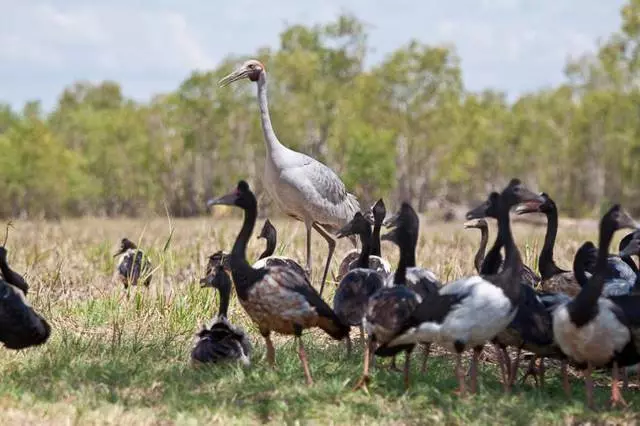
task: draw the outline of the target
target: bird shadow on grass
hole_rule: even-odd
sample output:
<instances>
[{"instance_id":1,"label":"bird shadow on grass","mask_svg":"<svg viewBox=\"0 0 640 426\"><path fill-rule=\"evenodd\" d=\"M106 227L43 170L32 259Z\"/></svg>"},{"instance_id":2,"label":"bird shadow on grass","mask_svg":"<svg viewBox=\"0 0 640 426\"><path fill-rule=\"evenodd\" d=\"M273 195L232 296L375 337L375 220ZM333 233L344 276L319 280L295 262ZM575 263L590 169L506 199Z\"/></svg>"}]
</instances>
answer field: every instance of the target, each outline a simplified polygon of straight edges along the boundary
<instances>
[{"instance_id":1,"label":"bird shadow on grass","mask_svg":"<svg viewBox=\"0 0 640 426\"><path fill-rule=\"evenodd\" d=\"M336 344L324 346L322 340L306 336L305 340L316 385L307 387L292 339L277 346L277 370L269 368L263 358L262 348L258 346L248 369L237 365L189 365L186 344L151 343L145 346L135 346L123 341L116 350L107 342L53 344L46 349L27 354L6 371L0 383L0 392L16 396L27 393L37 401L58 402L71 399L90 407L106 403L118 404L128 408L151 407L168 416L174 417L178 413L205 410L231 417L250 418L260 422L274 421L317 420L321 422L345 422L359 420L373 420L467 424L507 423L519 424L564 422L568 417L572 422L601 418L602 414L625 415L620 411L586 413L583 405L584 395L582 382L573 382L573 399L567 399L562 392L558 371L549 371L546 389L540 390L527 385L517 387L511 395L504 395L493 365L483 364L481 368L480 394L463 400L452 394L457 385L450 358L432 357L426 374L419 373L420 355L414 355L410 390L405 392L401 373L388 370L388 360L379 359L373 371L369 393L350 391L362 372L362 353L359 348L348 358L344 346ZM597 405L604 408L608 399L608 388L597 389ZM637 391L625 394L631 407L638 406L639 396ZM399 357L400 366L404 357Z\"/></svg>"}]
</instances>

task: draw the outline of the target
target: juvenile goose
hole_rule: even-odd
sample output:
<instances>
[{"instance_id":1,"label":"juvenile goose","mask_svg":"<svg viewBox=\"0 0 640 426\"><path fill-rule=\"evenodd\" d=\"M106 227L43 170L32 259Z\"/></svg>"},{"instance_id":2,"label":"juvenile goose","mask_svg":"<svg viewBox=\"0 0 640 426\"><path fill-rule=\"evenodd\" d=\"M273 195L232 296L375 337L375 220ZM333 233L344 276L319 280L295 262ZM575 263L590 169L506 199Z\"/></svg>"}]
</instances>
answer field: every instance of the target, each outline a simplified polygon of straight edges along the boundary
<instances>
[{"instance_id":1,"label":"juvenile goose","mask_svg":"<svg viewBox=\"0 0 640 426\"><path fill-rule=\"evenodd\" d=\"M234 284L240 303L252 320L258 327L267 347L267 360L272 367L275 363L275 351L270 337L271 331L294 336L298 342L298 354L304 370L307 384L313 383L301 337L302 331L307 328L319 327L336 340L343 340L349 332L349 326L342 323L329 306L323 301L318 293L310 284L306 277L287 267L275 266L255 269L246 260L246 247L254 228L257 215L257 201L247 182L241 180L234 191L219 198L207 201L207 205L230 205L240 207L244 212L243 224L234 244L230 257L230 262Z\"/></svg>"},{"instance_id":2,"label":"juvenile goose","mask_svg":"<svg viewBox=\"0 0 640 426\"><path fill-rule=\"evenodd\" d=\"M200 281L202 287L212 287L218 290L220 294L220 302L218 314L209 328L204 327L201 331L197 333L198 340L192 350L191 357L193 361L203 363L218 363L228 361L239 361L246 366L250 366L251 343L242 329L231 324L227 318L232 283L230 278L221 264L216 267L214 272Z\"/></svg>"},{"instance_id":3,"label":"juvenile goose","mask_svg":"<svg viewBox=\"0 0 640 426\"><path fill-rule=\"evenodd\" d=\"M6 348L16 350L43 344L49 339L51 328L47 321L32 308L28 303L23 292L19 286L27 285L23 278L16 274L7 274L0 282L0 341ZM0 257L6 258L6 249L0 245Z\"/></svg>"},{"instance_id":4,"label":"juvenile goose","mask_svg":"<svg viewBox=\"0 0 640 426\"><path fill-rule=\"evenodd\" d=\"M373 231L370 246L369 267L377 272L386 279L391 276L391 268L389 262L381 256L380 231L386 215L386 208L382 199L379 199L371 208L364 217L368 221L373 224ZM346 254L339 266L338 275L334 278L339 283L349 271L358 267L358 261L361 253L357 249L353 249Z\"/></svg>"},{"instance_id":5,"label":"juvenile goose","mask_svg":"<svg viewBox=\"0 0 640 426\"><path fill-rule=\"evenodd\" d=\"M366 387L370 380L369 373L369 364L374 351L377 356L394 356L400 352L405 350L404 384L407 389L409 385L409 378L410 356L415 344L400 345L383 351L375 350L380 345L384 345L399 332L414 310L423 299L420 295L407 286L406 274L413 251L413 241L418 239L416 234L419 227L419 218L409 203L403 202L399 211L389 224L396 228L389 234L382 237L397 244L400 250L400 256L394 278L394 285L390 287L383 287L370 297L365 312L363 323L368 335L367 345L365 349L363 374L353 390Z\"/></svg>"},{"instance_id":6,"label":"juvenile goose","mask_svg":"<svg viewBox=\"0 0 640 426\"><path fill-rule=\"evenodd\" d=\"M351 221L338 231L337 236L341 238L353 235L358 235L360 239L362 248L357 261L357 268L349 270L340 282L333 299L333 307L334 311L344 324L359 327L363 343L364 339L363 317L370 297L384 285L383 277L377 271L370 267L371 227L369 223L359 211ZM349 336L347 336L347 344L348 352L351 353L351 345Z\"/></svg>"},{"instance_id":7,"label":"juvenile goose","mask_svg":"<svg viewBox=\"0 0 640 426\"><path fill-rule=\"evenodd\" d=\"M12 270L9 266L7 259L7 251L4 246L0 246L0 272L7 282L9 282L16 287L22 291L25 296L28 294L29 287L25 280L23 276Z\"/></svg>"},{"instance_id":8,"label":"juvenile goose","mask_svg":"<svg viewBox=\"0 0 640 426\"><path fill-rule=\"evenodd\" d=\"M636 225L632 218L616 203L600 220L598 255L594 273L575 298L557 308L553 314L553 328L555 340L566 355L579 364L586 364L585 378L587 405L593 409L593 383L591 375L594 368L613 364L613 379L611 391L611 400L613 404L625 403L618 388L618 357L626 351L628 346L633 344L625 312L609 298L601 297L607 271L608 249L615 231L625 228L636 229ZM579 278L579 271L575 270L575 275ZM567 383L565 379L565 391L568 391Z\"/></svg>"},{"instance_id":9,"label":"juvenile goose","mask_svg":"<svg viewBox=\"0 0 640 426\"><path fill-rule=\"evenodd\" d=\"M474 265L477 272L481 273L483 261L485 256L486 249L488 242L488 224L484 218L470 220L464 223L464 229L479 229L481 233L481 237L480 244L476 253L474 257Z\"/></svg>"},{"instance_id":10,"label":"juvenile goose","mask_svg":"<svg viewBox=\"0 0 640 426\"><path fill-rule=\"evenodd\" d=\"M126 238L121 239L121 247L114 255L114 257L120 256L116 269L118 275L126 290L130 285L136 286L140 278L144 278L143 285L149 287L152 277L152 267L150 262L147 257L133 242Z\"/></svg>"},{"instance_id":11,"label":"juvenile goose","mask_svg":"<svg viewBox=\"0 0 640 426\"><path fill-rule=\"evenodd\" d=\"M442 286L438 292L424 298L399 331L385 346L389 348L396 346L409 345L419 342L428 343L434 342L439 343L449 350L457 354L456 373L459 383L459 392L463 396L466 392L462 367L462 353L468 348L473 348L473 355L471 367L471 388L474 393L477 389L477 363L485 343L493 339L508 326L517 313L521 287L520 282L522 262L519 252L513 240L509 220L509 211L511 207L524 202L544 202L539 196L528 189L517 179L513 179L500 195L498 202L498 237L505 245L505 256L504 267L500 273L486 277L478 276L463 278Z\"/></svg>"},{"instance_id":12,"label":"juvenile goose","mask_svg":"<svg viewBox=\"0 0 640 426\"><path fill-rule=\"evenodd\" d=\"M282 256L273 256L276 247L277 237L277 232L275 228L268 219L266 219L262 229L257 238L264 238L266 241L266 247L263 253L259 256L259 260L253 264L253 268L258 269L273 266L284 266L293 269L298 273L308 277L304 268L294 260L290 258Z\"/></svg>"}]
</instances>

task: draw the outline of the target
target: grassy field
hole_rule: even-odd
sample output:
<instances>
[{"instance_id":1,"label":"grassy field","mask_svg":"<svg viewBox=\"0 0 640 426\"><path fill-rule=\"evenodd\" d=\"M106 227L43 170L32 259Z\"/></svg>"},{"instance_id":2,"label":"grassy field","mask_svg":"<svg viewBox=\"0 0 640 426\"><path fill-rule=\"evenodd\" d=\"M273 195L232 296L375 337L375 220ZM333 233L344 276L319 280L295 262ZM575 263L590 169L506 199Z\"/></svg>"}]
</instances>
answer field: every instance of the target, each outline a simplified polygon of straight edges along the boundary
<instances>
[{"instance_id":1,"label":"grassy field","mask_svg":"<svg viewBox=\"0 0 640 426\"><path fill-rule=\"evenodd\" d=\"M265 366L263 341L234 298L229 315L232 322L244 327L251 335L255 351L250 369L234 366L193 368L188 361L194 334L217 310L216 294L198 285L208 254L219 249L229 250L240 224L238 219L202 219L173 221L174 233L167 251L162 250L169 234L168 220L112 220L86 219L57 222L15 222L8 239L9 259L17 271L25 274L32 287L29 300L53 325L53 335L45 346L15 353L0 348L0 424L140 424L144 425L187 424L307 423L320 424L537 424L587 422L635 423L640 397L636 387L625 394L630 407L626 410L587 412L583 404L584 388L579 376L573 379L573 399L566 399L560 387L558 370L549 370L546 389L539 390L530 385L518 386L511 395L503 396L495 366L483 363L480 394L462 401L452 394L456 386L451 359L445 355L432 358L427 374L419 374L419 357L414 364L412 389L403 391L401 374L386 369L387 360L377 363L369 395L350 390L362 371L362 350L347 358L343 344L329 340L319 331L308 331L304 338L316 384L307 388L291 337L276 337L277 371ZM418 263L431 268L445 281L472 273L472 260L479 238L478 230L464 230L460 224L424 224L417 253ZM114 253L123 235L141 243L158 267L149 291L133 291L130 298L113 279ZM578 229L561 223L556 255L559 264L569 269L574 251L583 240L596 237L593 225ZM280 235L279 251L304 261L304 228L299 222L274 221ZM533 267L544 229L519 224L515 235L527 263ZM326 251L323 240L315 239L315 272L318 276ZM605 407L608 400L607 378L601 375L597 398L598 406ZM397 258L397 249L384 241L382 250L393 264ZM252 259L262 250L264 241L252 239L249 254ZM339 242L338 258L351 248L349 242ZM336 287L330 283L328 301Z\"/></svg>"}]
</instances>

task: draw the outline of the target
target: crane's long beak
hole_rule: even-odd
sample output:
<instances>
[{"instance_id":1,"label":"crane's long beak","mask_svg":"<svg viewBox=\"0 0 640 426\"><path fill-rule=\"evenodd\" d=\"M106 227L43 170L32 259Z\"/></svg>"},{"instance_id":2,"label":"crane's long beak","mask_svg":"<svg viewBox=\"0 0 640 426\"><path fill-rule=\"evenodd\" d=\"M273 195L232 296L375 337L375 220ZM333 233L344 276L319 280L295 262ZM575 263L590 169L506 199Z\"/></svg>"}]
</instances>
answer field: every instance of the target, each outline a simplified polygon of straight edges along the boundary
<instances>
[{"instance_id":1,"label":"crane's long beak","mask_svg":"<svg viewBox=\"0 0 640 426\"><path fill-rule=\"evenodd\" d=\"M248 77L249 69L245 68L246 67L241 67L228 75L222 78L218 83L220 87L224 87L234 82Z\"/></svg>"}]
</instances>

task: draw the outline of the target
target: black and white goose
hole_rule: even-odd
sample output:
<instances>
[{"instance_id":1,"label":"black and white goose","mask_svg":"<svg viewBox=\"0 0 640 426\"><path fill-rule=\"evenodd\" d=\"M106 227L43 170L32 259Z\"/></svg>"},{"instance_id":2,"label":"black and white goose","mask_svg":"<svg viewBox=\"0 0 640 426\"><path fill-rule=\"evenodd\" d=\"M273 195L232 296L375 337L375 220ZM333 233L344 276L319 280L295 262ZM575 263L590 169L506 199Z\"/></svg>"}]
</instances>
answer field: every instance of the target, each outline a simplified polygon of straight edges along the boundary
<instances>
[{"instance_id":1,"label":"black and white goose","mask_svg":"<svg viewBox=\"0 0 640 426\"><path fill-rule=\"evenodd\" d=\"M275 266L256 269L249 264L246 258L246 248L254 228L257 215L257 200L246 181L241 180L234 191L219 198L209 200L206 205L230 205L240 207L244 212L244 220L230 255L230 264L234 283L239 302L256 325L264 339L267 349L267 360L271 366L275 365L275 352L270 336L272 331L287 335L294 335L298 343L298 353L307 382L310 386L313 382L301 336L303 329L319 327L335 340L343 340L349 332L350 327L342 323L332 310L322 299L317 291L312 287L307 278L290 268L283 266Z\"/></svg>"},{"instance_id":2,"label":"black and white goose","mask_svg":"<svg viewBox=\"0 0 640 426\"><path fill-rule=\"evenodd\" d=\"M5 271L10 270L9 266L5 264L6 268L2 268L2 279L0 279L0 341L6 348L16 350L43 344L49 339L51 328L47 321L30 306L22 289L27 285L23 277L15 272L5 275ZM5 247L0 245L0 263L5 263L7 255Z\"/></svg>"},{"instance_id":3,"label":"black and white goose","mask_svg":"<svg viewBox=\"0 0 640 426\"><path fill-rule=\"evenodd\" d=\"M274 254L277 242L277 232L275 228L268 219L266 219L262 229L257 238L264 238L266 241L266 246L264 252L259 256L259 260L252 265L253 268L257 269L274 266L282 266L290 268L294 270L298 273L308 277L306 272L299 263L289 257L272 255Z\"/></svg>"},{"instance_id":4,"label":"black and white goose","mask_svg":"<svg viewBox=\"0 0 640 426\"><path fill-rule=\"evenodd\" d=\"M464 373L462 369L462 353L468 348L473 348L473 355L471 367L471 388L474 393L477 389L477 363L485 343L492 340L511 323L517 312L521 286L520 281L522 266L520 254L513 240L509 220L509 212L511 207L524 202L544 202L539 196L528 189L518 179L513 179L500 195L498 203L498 237L505 245L505 260L502 272L489 276L474 276L457 280L443 286L439 292L424 298L398 333L379 352L395 346L411 345L420 342L427 343L434 342L457 354L456 373L459 383L459 393L465 395Z\"/></svg>"},{"instance_id":5,"label":"black and white goose","mask_svg":"<svg viewBox=\"0 0 640 426\"><path fill-rule=\"evenodd\" d=\"M355 389L366 388L369 381L369 364L373 354L384 357L393 356L405 350L404 385L408 389L409 381L410 355L415 345L414 343L394 347L389 350L383 351L376 350L377 346L384 345L397 335L411 315L414 310L422 300L421 296L407 285L406 274L413 250L413 241L417 239L417 234L419 227L419 218L411 206L406 202L401 205L400 211L394 216L391 224L396 228L389 234L385 235L383 239L391 241L397 244L400 250L400 256L394 278L393 286L381 288L370 298L366 308L363 323L365 329L368 335L368 340L365 350L363 375L356 385Z\"/></svg>"},{"instance_id":6,"label":"black and white goose","mask_svg":"<svg viewBox=\"0 0 640 426\"><path fill-rule=\"evenodd\" d=\"M125 289L130 286L136 286L141 279L145 287L149 287L152 277L152 267L148 258L141 249L138 248L137 245L127 238L122 238L120 248L114 255L114 257L120 256L117 263L116 272Z\"/></svg>"},{"instance_id":7,"label":"black and white goose","mask_svg":"<svg viewBox=\"0 0 640 426\"><path fill-rule=\"evenodd\" d=\"M498 350L500 366L506 391L509 391L515 380L520 362L520 356L523 349L532 352L541 359L541 373L543 372L543 357L561 357L562 353L553 340L551 315L548 307L531 286L527 274L521 271L520 278L520 294L517 313L507 328L499 333L494 340ZM467 213L467 219L481 220L483 216L497 218L499 210L499 194L492 192L485 203ZM497 256L492 264L485 263L480 267L483 276L490 276L498 272ZM535 369L535 358L533 358L525 377L532 374L538 383L538 375ZM490 253L498 252L504 243L498 235ZM512 347L517 349L515 363L512 364L507 348ZM543 385L544 377L540 373L540 384ZM547 299L552 295L546 294Z\"/></svg>"},{"instance_id":8,"label":"black and white goose","mask_svg":"<svg viewBox=\"0 0 640 426\"><path fill-rule=\"evenodd\" d=\"M364 218L371 224L373 224L373 232L370 246L369 267L379 273L385 279L391 275L391 268L389 262L381 255L380 231L386 215L386 208L382 199L379 199L370 209L369 211L365 213ZM352 249L345 256L339 266L338 275L334 278L339 283L349 271L358 267L358 263L360 252L356 249Z\"/></svg>"},{"instance_id":9,"label":"black and white goose","mask_svg":"<svg viewBox=\"0 0 640 426\"><path fill-rule=\"evenodd\" d=\"M625 403L617 387L618 377L619 357L626 352L634 352L632 337L629 327L629 321L624 311L610 298L602 297L602 292L605 282L609 247L615 231L625 228L637 229L634 220L616 203L600 220L598 255L594 273L575 298L557 308L553 314L553 325L554 337L563 352L573 361L586 366L585 377L587 405L593 408L593 383L591 375L594 368L612 365L613 384L611 392L611 400L613 404ZM576 277L582 277L581 271L575 270ZM632 361L626 360L625 364Z\"/></svg>"},{"instance_id":10,"label":"black and white goose","mask_svg":"<svg viewBox=\"0 0 640 426\"><path fill-rule=\"evenodd\" d=\"M210 327L205 327L197 333L197 341L191 353L191 360L197 363L218 363L230 361L238 361L246 366L250 366L250 358L252 349L251 344L244 330L230 323L227 316L232 284L231 279L221 263L212 273L200 281L202 287L211 287L217 289L220 294L220 301L219 310Z\"/></svg>"},{"instance_id":11,"label":"black and white goose","mask_svg":"<svg viewBox=\"0 0 640 426\"><path fill-rule=\"evenodd\" d=\"M334 311L344 324L359 327L364 342L364 336L363 319L366 307L371 296L383 287L384 279L377 270L370 268L370 253L372 234L370 224L359 211L353 219L337 232L338 239L358 234L361 242L361 248L356 268L349 270L340 282L333 299L333 307ZM348 353L351 353L351 345L349 336L347 336Z\"/></svg>"}]
</instances>

